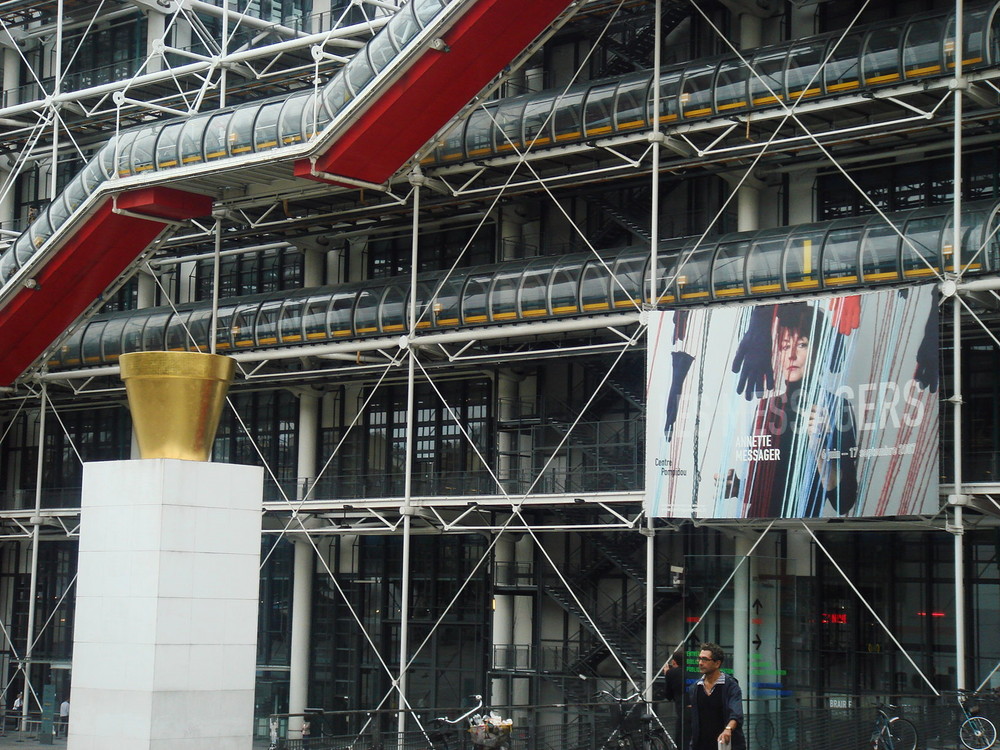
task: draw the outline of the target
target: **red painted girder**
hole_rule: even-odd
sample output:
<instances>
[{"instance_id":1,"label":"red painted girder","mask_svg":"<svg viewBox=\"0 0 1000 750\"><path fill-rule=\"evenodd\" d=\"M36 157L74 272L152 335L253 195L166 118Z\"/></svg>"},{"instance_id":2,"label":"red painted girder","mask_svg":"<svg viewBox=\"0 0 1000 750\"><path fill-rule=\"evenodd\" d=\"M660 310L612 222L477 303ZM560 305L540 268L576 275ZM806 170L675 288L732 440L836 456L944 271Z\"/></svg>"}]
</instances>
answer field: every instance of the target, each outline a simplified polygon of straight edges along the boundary
<instances>
[{"instance_id":1,"label":"red painted girder","mask_svg":"<svg viewBox=\"0 0 1000 750\"><path fill-rule=\"evenodd\" d=\"M118 208L152 217L148 219L114 213L112 197L106 198L83 224L34 275L35 288L21 288L0 312L0 384L9 385L101 294L156 237L163 229L162 219L180 220L211 214L212 198L165 187L155 187L118 195Z\"/></svg>"},{"instance_id":2,"label":"red painted girder","mask_svg":"<svg viewBox=\"0 0 1000 750\"><path fill-rule=\"evenodd\" d=\"M427 50L315 163L318 171L373 183L384 183L557 17L570 4L565 0L480 0L443 37L450 51ZM295 175L312 179L310 160L302 160L295 165Z\"/></svg>"}]
</instances>

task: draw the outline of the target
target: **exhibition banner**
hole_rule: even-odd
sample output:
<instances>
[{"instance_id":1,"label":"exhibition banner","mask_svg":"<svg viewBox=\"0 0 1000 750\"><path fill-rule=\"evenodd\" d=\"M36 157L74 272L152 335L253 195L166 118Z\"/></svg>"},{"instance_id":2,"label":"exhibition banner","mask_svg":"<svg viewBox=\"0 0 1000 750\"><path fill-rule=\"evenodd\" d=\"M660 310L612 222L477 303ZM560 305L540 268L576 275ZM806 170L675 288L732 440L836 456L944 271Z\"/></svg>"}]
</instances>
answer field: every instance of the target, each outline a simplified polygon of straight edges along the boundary
<instances>
[{"instance_id":1,"label":"exhibition banner","mask_svg":"<svg viewBox=\"0 0 1000 750\"><path fill-rule=\"evenodd\" d=\"M930 285L777 304L681 309L651 314L647 360L647 428L646 503L651 516L678 518L792 518L904 516L930 514L938 511L938 292Z\"/></svg>"}]
</instances>

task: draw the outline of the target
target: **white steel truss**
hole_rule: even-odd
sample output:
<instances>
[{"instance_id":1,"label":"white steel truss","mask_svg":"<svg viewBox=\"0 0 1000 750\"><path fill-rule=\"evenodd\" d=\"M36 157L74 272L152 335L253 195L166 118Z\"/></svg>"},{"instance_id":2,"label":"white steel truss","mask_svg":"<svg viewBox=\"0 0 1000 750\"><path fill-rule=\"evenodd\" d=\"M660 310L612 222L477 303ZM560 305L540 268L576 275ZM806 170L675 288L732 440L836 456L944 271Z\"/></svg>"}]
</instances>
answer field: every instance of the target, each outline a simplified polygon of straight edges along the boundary
<instances>
[{"instance_id":1,"label":"white steel truss","mask_svg":"<svg viewBox=\"0 0 1000 750\"><path fill-rule=\"evenodd\" d=\"M965 75L957 65L954 81L902 85L873 96L850 97L831 102L800 102L787 109L745 119L720 119L551 150L528 150L508 156L405 175L409 189L386 193L380 204L402 206L412 213L413 270L422 220L421 193L434 187L455 200L495 201L521 189L542 193L561 211L553 186L626 176L649 176L655 186L662 172L726 164L739 173L737 188L758 169L793 169L770 160L802 148L851 177L832 148L878 133L915 134L949 127L949 103L956 158L955 174L960 175L963 94L990 105L973 117L995 116L997 70ZM176 5L164 30L184 18L195 33L208 33L197 13L208 13L236 27L245 26L259 33L240 50L231 50L225 39L206 56L165 45L156 47L132 79L65 92L57 84L44 98L0 107L0 117L19 123L10 135L31 142L4 182L12 187L14 174L60 150L58 133L78 137L61 112L74 110L84 122L105 119L115 123L218 106L228 70L239 70L247 81L262 82L305 73L317 76L343 61L386 20L393 4L362 2L372 19L332 32L307 33L191 0ZM488 533L492 541L476 567L477 571L502 534L525 533L548 555L538 535L612 528L624 533L647 533L650 547L670 526L655 526L642 514L642 492L545 494L532 490L517 496L502 491L488 496L422 497L413 492L409 465L404 496L359 500L316 499L310 494L322 471L300 495L265 505L270 533L304 538L326 566L315 540L332 535L380 534L402 537L404 546L416 534ZM434 359L465 365L565 353L565 348L538 344L494 354L467 353L466 345L491 340L507 343L596 330L612 333L616 341L579 344L580 353L623 352L641 342L646 316L638 309L612 314L427 334L417 331L416 294L411 294L409 332L401 337L235 353L246 382L267 384L290 376L268 371L268 363L327 359L336 363L338 377L363 377L374 382L369 399L389 373L407 372L408 459L412 453L414 415L413 390L416 379L430 383L450 414L447 393L435 385ZM292 197L298 201L349 191L310 186L291 193L282 189L220 200L229 224L264 234L290 222L279 210ZM968 494L976 489L961 480L961 441L955 440L956 484L947 488L948 510L917 522L858 522L854 528L911 528L915 524L955 535L956 591L961 588L962 535L968 525L989 521L962 516ZM78 516L74 511L42 509L38 502L33 510L1 513L5 539L31 539L36 554L42 532L65 539L78 534ZM76 395L121 394L107 379L117 374L115 366L54 373L39 369L33 381L44 417L51 391L62 387ZM803 118L846 106L867 106L873 98L899 108L898 117L815 132ZM535 523L523 514L526 508L583 504L600 508L615 520L609 524ZM177 227L133 266L169 264L171 247L220 234L222 219L214 225ZM962 321L973 321L1000 347L991 323L957 293L953 294L955 382L959 384ZM391 655L379 654L382 667L392 677L401 717L411 708L406 691L406 672L424 644L409 652L405 635L397 663ZM799 522L702 522L740 532L788 528ZM964 282L960 273L940 280L966 292L994 290L1000 281ZM363 231L350 221L372 211L370 206L345 211L331 210L328 218L344 222L343 232ZM594 167L569 174L555 174L557 160L569 156L589 158ZM649 661L644 677L632 675L606 640L612 655L637 688L648 689L657 672ZM329 376L330 368L308 364L295 373L304 382ZM150 63L173 54L193 61L149 72ZM729 143L752 125L762 137L750 143ZM286 57L315 49L312 62L286 62ZM953 395L957 435L961 432L961 395ZM652 237L657 237L658 204L652 201ZM956 237L960 229L960 193L955 191ZM406 604L408 545L404 553L403 600ZM311 213L300 218L303 224L327 217ZM981 495L995 506L996 487ZM580 238L590 245L584 228L573 225ZM161 84L171 87L168 93L149 93ZM37 122L16 119L40 111ZM361 630L374 646L358 615L351 611ZM818 545L812 524L804 524ZM932 96L933 104L912 103ZM4 26L12 42L20 38ZM88 144L74 141L78 153Z\"/></svg>"}]
</instances>

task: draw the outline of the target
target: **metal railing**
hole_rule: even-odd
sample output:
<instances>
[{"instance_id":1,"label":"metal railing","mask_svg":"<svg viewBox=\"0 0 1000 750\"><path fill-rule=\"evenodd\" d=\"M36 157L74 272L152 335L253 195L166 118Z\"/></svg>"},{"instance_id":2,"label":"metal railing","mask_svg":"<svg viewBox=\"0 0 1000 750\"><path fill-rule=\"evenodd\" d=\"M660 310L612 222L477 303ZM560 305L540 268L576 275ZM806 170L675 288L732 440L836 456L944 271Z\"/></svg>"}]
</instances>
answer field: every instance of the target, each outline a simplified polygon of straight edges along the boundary
<instances>
[{"instance_id":1,"label":"metal railing","mask_svg":"<svg viewBox=\"0 0 1000 750\"><path fill-rule=\"evenodd\" d=\"M805 696L798 698L751 700L743 727L748 750L853 750L868 747L879 699L874 697L838 702L838 707L823 706L834 701L823 697ZM510 750L600 750L606 747L618 728L613 704L592 700L583 703L498 708L500 715L515 717L509 745ZM386 731L376 731L368 720L375 715L395 716L393 712L331 712L324 715L332 720L314 719L309 737L288 736L287 722L283 722L275 750L362 750L377 748L401 748L411 750L446 747L430 728L429 717L460 714L461 709L428 709L420 711L427 734L415 729L399 737L395 731L395 720L383 723ZM893 713L915 724L920 750L961 750L958 730L962 717L953 694L938 698L919 696L896 698ZM653 703L655 731L674 732L674 705L664 702ZM449 727L446 746L452 750L469 750L473 747L466 727ZM1000 721L1000 700L993 696L977 696L979 714L996 722ZM539 652L539 668L549 661L571 661L573 657L554 648L548 658ZM595 694L600 687L615 688L615 684L589 679L585 683ZM336 734L323 728L338 725Z\"/></svg>"}]
</instances>

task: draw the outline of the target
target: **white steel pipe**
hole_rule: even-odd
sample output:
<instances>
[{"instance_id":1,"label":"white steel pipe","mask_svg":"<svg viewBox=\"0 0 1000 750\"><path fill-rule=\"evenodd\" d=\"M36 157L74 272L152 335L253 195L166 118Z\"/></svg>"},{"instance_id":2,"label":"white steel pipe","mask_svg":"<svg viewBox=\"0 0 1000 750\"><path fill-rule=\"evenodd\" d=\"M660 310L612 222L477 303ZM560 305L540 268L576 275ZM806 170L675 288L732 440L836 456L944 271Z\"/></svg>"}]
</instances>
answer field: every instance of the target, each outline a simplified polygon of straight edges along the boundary
<instances>
[{"instance_id":1,"label":"white steel pipe","mask_svg":"<svg viewBox=\"0 0 1000 750\"><path fill-rule=\"evenodd\" d=\"M654 311L658 305L659 297L656 285L660 203L659 183L661 135L659 127L660 97L660 76L662 49L662 0L654 2L654 41L653 112L651 189L650 246L650 306ZM658 674L655 662L655 534L653 519L649 515L646 507L646 577L645 604L646 608L645 627L645 700L652 702L654 693L653 686Z\"/></svg>"},{"instance_id":2,"label":"white steel pipe","mask_svg":"<svg viewBox=\"0 0 1000 750\"><path fill-rule=\"evenodd\" d=\"M403 517L402 557L400 595L400 631L398 688L397 746L402 750L406 728L407 710L407 699L406 695L407 679L410 578L412 487L415 424L415 367L416 349L411 347L408 352L406 427L405 431L404 494L401 510ZM420 198L421 194L419 174L415 172L413 180L413 211L411 245L411 291L408 314L408 329L411 333L416 328L417 308L416 282L418 270Z\"/></svg>"},{"instance_id":3,"label":"white steel pipe","mask_svg":"<svg viewBox=\"0 0 1000 750\"><path fill-rule=\"evenodd\" d=\"M212 61L202 61L164 70L74 91L63 91L50 100L35 100L0 109L0 117L10 117L17 114L35 112L49 103L71 103L83 98L104 96L126 88L133 89L144 85L173 80L180 76L202 72L214 66ZM231 53L218 58L214 64L224 65L252 60L328 42L336 41L340 44L359 48L365 43L351 39L357 36L369 36L386 24L389 18L380 18L364 24L356 24L337 30L314 34L274 44Z\"/></svg>"},{"instance_id":4,"label":"white steel pipe","mask_svg":"<svg viewBox=\"0 0 1000 750\"><path fill-rule=\"evenodd\" d=\"M64 18L64 0L57 0L57 17L55 46L52 76L53 84L52 97L58 96L61 88L62 68L62 53L64 32L62 26ZM60 118L55 115L52 119L52 134L49 201L55 201L59 193L58 178L58 166L59 132Z\"/></svg>"},{"instance_id":5,"label":"white steel pipe","mask_svg":"<svg viewBox=\"0 0 1000 750\"><path fill-rule=\"evenodd\" d=\"M47 386L43 383L40 395L39 427L37 438L38 442L36 462L35 514L32 520L31 565L29 585L29 600L27 604L27 630L23 664L24 685L21 728L25 727L28 716L31 697L35 692L30 689L32 658L35 640L34 633L36 616L40 534L44 458L45 452L45 437L47 394Z\"/></svg>"},{"instance_id":6,"label":"white steel pipe","mask_svg":"<svg viewBox=\"0 0 1000 750\"><path fill-rule=\"evenodd\" d=\"M961 243L962 239L961 220L962 194L962 70L964 53L963 44L963 0L956 0L955 12L954 70L955 74L953 138L953 268L956 279L961 280ZM957 505L954 509L954 530L955 629L956 649L956 687L960 690L966 689L967 680L966 671L964 549L963 510ZM956 496L962 495L962 378L961 355L961 330L962 302L956 294L952 304L953 316L953 428L954 491Z\"/></svg>"}]
</instances>

